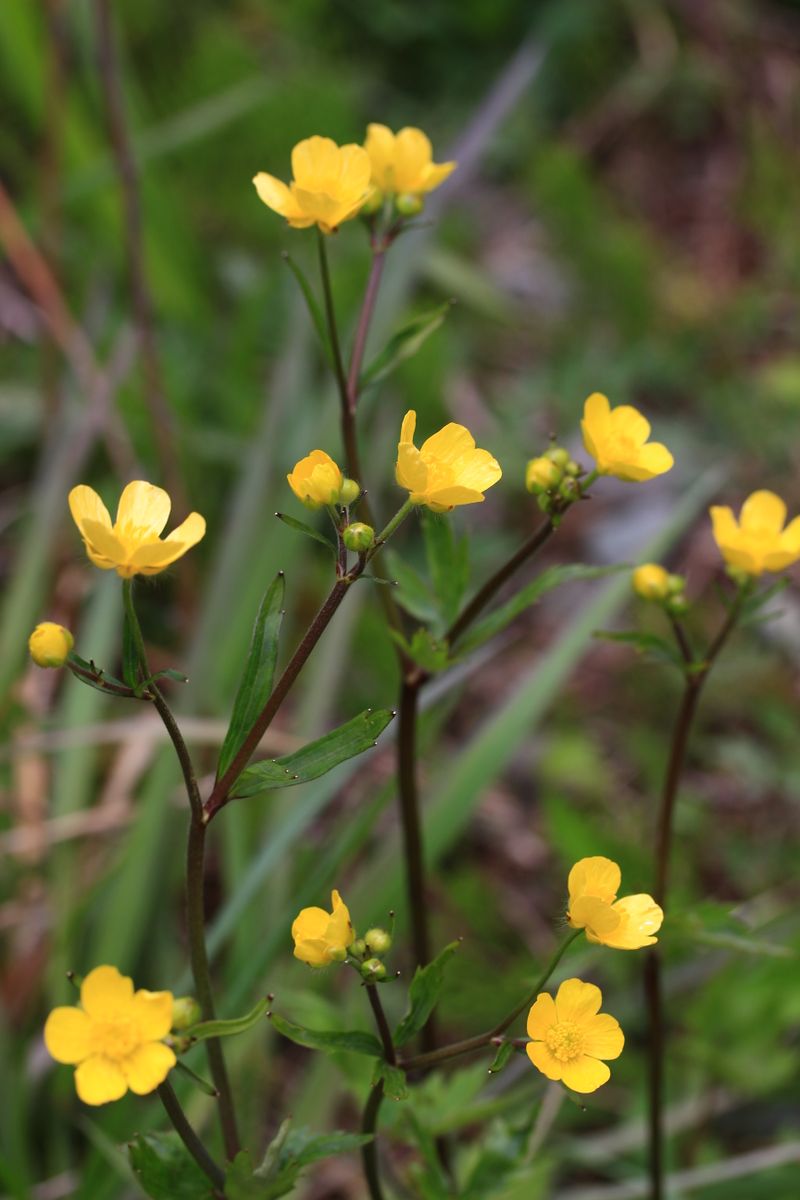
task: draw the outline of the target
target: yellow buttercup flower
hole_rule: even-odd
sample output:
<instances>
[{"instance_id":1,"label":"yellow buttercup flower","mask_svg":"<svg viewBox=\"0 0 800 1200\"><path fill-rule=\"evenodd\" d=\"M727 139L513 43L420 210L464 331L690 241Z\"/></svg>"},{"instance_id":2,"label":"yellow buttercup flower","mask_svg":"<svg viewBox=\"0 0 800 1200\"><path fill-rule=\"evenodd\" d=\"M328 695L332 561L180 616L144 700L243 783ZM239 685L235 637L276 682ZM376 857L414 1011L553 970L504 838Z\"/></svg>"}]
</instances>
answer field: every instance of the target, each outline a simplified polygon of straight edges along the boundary
<instances>
[{"instance_id":1,"label":"yellow buttercup flower","mask_svg":"<svg viewBox=\"0 0 800 1200\"><path fill-rule=\"evenodd\" d=\"M326 452L317 449L298 462L291 473L287 474L287 480L293 492L306 507L316 509L326 505L332 505L338 502L344 482L344 476L337 464Z\"/></svg>"},{"instance_id":2,"label":"yellow buttercup flower","mask_svg":"<svg viewBox=\"0 0 800 1200\"><path fill-rule=\"evenodd\" d=\"M648 563L638 567L633 571L632 582L635 592L644 599L651 600L664 600L670 595L670 573L660 564Z\"/></svg>"},{"instance_id":3,"label":"yellow buttercup flower","mask_svg":"<svg viewBox=\"0 0 800 1200\"><path fill-rule=\"evenodd\" d=\"M636 894L616 900L621 881L621 872L618 864L602 856L593 856L581 860L572 867L568 880L569 904L567 919L573 928L585 930L588 941L619 949L634 950L657 942L655 935L662 925L664 914L659 905L648 894Z\"/></svg>"},{"instance_id":4,"label":"yellow buttercup flower","mask_svg":"<svg viewBox=\"0 0 800 1200\"><path fill-rule=\"evenodd\" d=\"M647 442L651 427L645 417L634 407L625 405L612 409L606 396L594 392L586 401L581 426L585 449L595 459L598 472L602 475L611 475L628 482L646 481L671 469L674 462L673 456L664 445Z\"/></svg>"},{"instance_id":5,"label":"yellow buttercup flower","mask_svg":"<svg viewBox=\"0 0 800 1200\"><path fill-rule=\"evenodd\" d=\"M446 512L457 506L484 501L484 492L502 477L502 469L490 453L476 447L474 438L464 426L451 422L426 440L418 450L413 441L417 415L413 410L406 413L402 424L396 467L396 483L408 490L412 503L425 505L436 512Z\"/></svg>"},{"instance_id":6,"label":"yellow buttercup flower","mask_svg":"<svg viewBox=\"0 0 800 1200\"><path fill-rule=\"evenodd\" d=\"M95 491L86 485L79 485L69 492L70 511L83 539L88 556L95 565L105 570L115 569L121 577L128 579L137 574L151 575L159 573L178 559L203 538L207 522L195 511L164 539L159 538L169 517L172 502L165 491L145 481L133 481L125 487L120 498L113 526L107 509Z\"/></svg>"},{"instance_id":7,"label":"yellow buttercup flower","mask_svg":"<svg viewBox=\"0 0 800 1200\"><path fill-rule=\"evenodd\" d=\"M174 1051L162 1041L171 1029L173 998L169 991L153 992L141 989L134 993L132 981L112 966L100 966L89 972L80 987L81 1006L60 1006L51 1012L45 1025L44 1038L48 1052L57 1062L76 1066L75 1085L79 1098L89 1105L98 1105L122 1098L128 1089L141 1096L154 1091L164 1080L176 1061Z\"/></svg>"},{"instance_id":8,"label":"yellow buttercup flower","mask_svg":"<svg viewBox=\"0 0 800 1200\"><path fill-rule=\"evenodd\" d=\"M715 506L710 509L714 537L726 564L749 575L758 576L767 571L781 571L800 559L800 517L796 517L784 528L787 512L786 506L782 499L768 490L761 490L752 494L743 504L738 524L730 507Z\"/></svg>"},{"instance_id":9,"label":"yellow buttercup flower","mask_svg":"<svg viewBox=\"0 0 800 1200\"><path fill-rule=\"evenodd\" d=\"M547 993L540 993L528 1014L527 1032L531 1040L525 1047L532 1064L549 1079L562 1082L571 1090L582 1093L591 1093L610 1079L610 1071L604 1060L614 1060L621 1054L624 1044L624 1036L617 1020L612 1016L599 1012L602 1002L602 993L597 986L574 978L562 982L554 999Z\"/></svg>"},{"instance_id":10,"label":"yellow buttercup flower","mask_svg":"<svg viewBox=\"0 0 800 1200\"><path fill-rule=\"evenodd\" d=\"M270 208L285 218L292 228L306 228L316 224L326 235L332 233L345 221L356 216L369 195L371 166L369 156L363 147L353 144L339 146L329 137L313 136L300 142L294 147L291 157L293 178L289 186L268 173L260 172L253 179L259 198Z\"/></svg>"},{"instance_id":11,"label":"yellow buttercup flower","mask_svg":"<svg viewBox=\"0 0 800 1200\"><path fill-rule=\"evenodd\" d=\"M432 147L429 139L419 128L405 127L395 134L385 125L374 123L368 126L365 147L371 166L371 183L381 193L386 194L418 197L435 189L448 177L457 166L456 162L437 164L433 162Z\"/></svg>"},{"instance_id":12,"label":"yellow buttercup flower","mask_svg":"<svg viewBox=\"0 0 800 1200\"><path fill-rule=\"evenodd\" d=\"M73 636L69 630L60 624L49 622L44 622L37 625L28 639L28 646L31 657L38 666L48 668L60 667L64 665L74 644Z\"/></svg>"},{"instance_id":13,"label":"yellow buttercup flower","mask_svg":"<svg viewBox=\"0 0 800 1200\"><path fill-rule=\"evenodd\" d=\"M302 910L293 923L291 932L295 943L294 956L311 966L320 967L328 965L334 961L342 961L355 936L348 909L337 890L331 892L332 913L317 907L310 907Z\"/></svg>"}]
</instances>

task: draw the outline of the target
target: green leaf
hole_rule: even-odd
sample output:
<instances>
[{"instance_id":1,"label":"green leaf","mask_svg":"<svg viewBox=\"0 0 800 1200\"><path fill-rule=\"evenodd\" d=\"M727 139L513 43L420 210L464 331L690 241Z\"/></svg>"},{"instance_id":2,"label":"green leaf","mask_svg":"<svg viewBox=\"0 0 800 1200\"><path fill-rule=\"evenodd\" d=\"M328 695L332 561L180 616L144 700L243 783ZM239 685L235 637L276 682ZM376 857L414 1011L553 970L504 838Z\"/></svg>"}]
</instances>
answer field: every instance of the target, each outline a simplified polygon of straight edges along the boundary
<instances>
[{"instance_id":1,"label":"green leaf","mask_svg":"<svg viewBox=\"0 0 800 1200\"><path fill-rule=\"evenodd\" d=\"M434 621L437 616L436 601L427 584L416 570L408 564L393 550L387 548L384 552L389 574L396 580L397 586L396 598L403 609L418 620L426 623Z\"/></svg>"},{"instance_id":2,"label":"green leaf","mask_svg":"<svg viewBox=\"0 0 800 1200\"><path fill-rule=\"evenodd\" d=\"M320 777L342 763L374 746L377 738L394 717L393 711L382 709L367 709L350 721L297 751L277 759L260 762L246 769L239 778L232 791L232 796L240 798L258 795L266 791L301 784Z\"/></svg>"},{"instance_id":3,"label":"green leaf","mask_svg":"<svg viewBox=\"0 0 800 1200\"><path fill-rule=\"evenodd\" d=\"M262 998L250 1012L239 1018L227 1019L214 1019L198 1023L185 1031L185 1035L196 1041L212 1038L237 1035L247 1031L255 1025L268 1011L270 1001L266 998Z\"/></svg>"},{"instance_id":4,"label":"green leaf","mask_svg":"<svg viewBox=\"0 0 800 1200\"><path fill-rule=\"evenodd\" d=\"M394 1036L394 1041L397 1046L405 1044L423 1028L436 1005L444 980L445 968L461 944L456 941L445 947L435 959L424 967L418 967L409 988L409 1010L398 1026Z\"/></svg>"},{"instance_id":5,"label":"green leaf","mask_svg":"<svg viewBox=\"0 0 800 1200\"><path fill-rule=\"evenodd\" d=\"M150 683L158 681L160 679L167 679L171 681L184 684L188 682L188 677L184 674L176 669L172 668L166 668L155 673L144 681L142 687L146 688Z\"/></svg>"},{"instance_id":6,"label":"green leaf","mask_svg":"<svg viewBox=\"0 0 800 1200\"><path fill-rule=\"evenodd\" d=\"M227 1200L270 1200L285 1195L294 1188L301 1170L305 1167L333 1155L352 1152L372 1140L372 1135L354 1134L336 1131L330 1134L318 1135L305 1128L290 1130L291 1121L286 1119L267 1150L260 1166L254 1170L250 1154L245 1151L237 1155L228 1172L225 1193Z\"/></svg>"},{"instance_id":7,"label":"green leaf","mask_svg":"<svg viewBox=\"0 0 800 1200\"><path fill-rule=\"evenodd\" d=\"M270 1019L279 1033L296 1044L330 1053L348 1051L382 1059L383 1051L380 1041L372 1034L361 1031L318 1031L307 1029L292 1022L276 1013L272 1013Z\"/></svg>"},{"instance_id":8,"label":"green leaf","mask_svg":"<svg viewBox=\"0 0 800 1200\"><path fill-rule=\"evenodd\" d=\"M322 310L304 273L286 251L281 255L297 281L304 298L316 332L328 363L333 369L334 363L331 345L326 324Z\"/></svg>"},{"instance_id":9,"label":"green leaf","mask_svg":"<svg viewBox=\"0 0 800 1200\"><path fill-rule=\"evenodd\" d=\"M337 554L337 548L327 537L300 520L285 513L276 511L275 516L289 527L299 532L321 544L336 558Z\"/></svg>"},{"instance_id":10,"label":"green leaf","mask_svg":"<svg viewBox=\"0 0 800 1200\"><path fill-rule=\"evenodd\" d=\"M225 1183L225 1200L276 1200L294 1190L299 1170L290 1168L265 1178L253 1169L252 1160L249 1151L240 1151L227 1169Z\"/></svg>"},{"instance_id":11,"label":"green leaf","mask_svg":"<svg viewBox=\"0 0 800 1200\"><path fill-rule=\"evenodd\" d=\"M79 681L108 695L109 691L108 684L125 689L128 685L122 680L100 668L92 661L84 659L72 650L69 655L69 660L84 671L90 672L98 678L90 679L80 675L74 675Z\"/></svg>"},{"instance_id":12,"label":"green leaf","mask_svg":"<svg viewBox=\"0 0 800 1200\"><path fill-rule=\"evenodd\" d=\"M591 580L630 569L627 565L597 566L580 564L554 566L544 571L534 580L522 589L505 604L475 625L470 633L458 642L459 655L469 653L504 629L520 614L539 600L544 594L563 584L577 580Z\"/></svg>"},{"instance_id":13,"label":"green leaf","mask_svg":"<svg viewBox=\"0 0 800 1200\"><path fill-rule=\"evenodd\" d=\"M761 609L785 589L789 584L788 578L782 576L761 591L755 591L742 602L738 625L742 627L760 623L771 618L775 614L762 614ZM728 600L727 605L729 609L735 601Z\"/></svg>"},{"instance_id":14,"label":"green leaf","mask_svg":"<svg viewBox=\"0 0 800 1200\"><path fill-rule=\"evenodd\" d=\"M130 1164L140 1186L154 1200L210 1200L213 1194L207 1178L189 1154L176 1133L161 1133L138 1134L128 1146Z\"/></svg>"},{"instance_id":15,"label":"green leaf","mask_svg":"<svg viewBox=\"0 0 800 1200\"><path fill-rule=\"evenodd\" d=\"M407 1099L408 1095L405 1072L400 1068L384 1061L378 1061L372 1079L373 1088L381 1081L383 1082L384 1092L391 1100L401 1101Z\"/></svg>"},{"instance_id":16,"label":"green leaf","mask_svg":"<svg viewBox=\"0 0 800 1200\"><path fill-rule=\"evenodd\" d=\"M391 637L403 650L407 656L429 673L434 673L444 670L450 663L449 647L446 641L437 640L427 628L420 627L414 633L410 642L397 630L391 629L389 631Z\"/></svg>"},{"instance_id":17,"label":"green leaf","mask_svg":"<svg viewBox=\"0 0 800 1200\"><path fill-rule=\"evenodd\" d=\"M424 509L422 513L422 522L429 573L433 584L433 589L439 604L443 627L448 627L456 617L468 582L468 539L455 537L453 524L447 517Z\"/></svg>"},{"instance_id":18,"label":"green leaf","mask_svg":"<svg viewBox=\"0 0 800 1200\"><path fill-rule=\"evenodd\" d=\"M275 578L265 593L256 620L244 672L235 701L228 730L221 748L217 770L217 778L221 777L230 765L271 693L277 661L279 635L282 621L285 590L285 581L282 571Z\"/></svg>"},{"instance_id":19,"label":"green leaf","mask_svg":"<svg viewBox=\"0 0 800 1200\"><path fill-rule=\"evenodd\" d=\"M284 1165L295 1165L301 1168L331 1156L356 1151L373 1140L373 1134L357 1134L339 1131L335 1131L329 1134L317 1134L307 1128L298 1128L290 1132L284 1142L278 1160Z\"/></svg>"},{"instance_id":20,"label":"green leaf","mask_svg":"<svg viewBox=\"0 0 800 1200\"><path fill-rule=\"evenodd\" d=\"M670 642L656 635L635 631L596 631L594 637L599 639L631 645L640 653L654 661L665 662L678 667L682 672L687 668L679 651Z\"/></svg>"},{"instance_id":21,"label":"green leaf","mask_svg":"<svg viewBox=\"0 0 800 1200\"><path fill-rule=\"evenodd\" d=\"M488 1069L490 1074L499 1073L507 1064L513 1052L514 1047L512 1042L506 1041L499 1046L492 1062Z\"/></svg>"},{"instance_id":22,"label":"green leaf","mask_svg":"<svg viewBox=\"0 0 800 1200\"><path fill-rule=\"evenodd\" d=\"M415 316L392 336L384 348L363 372L360 379L360 389L373 384L384 378L394 370L404 361L413 356L430 336L440 327L452 305L451 300L427 312Z\"/></svg>"}]
</instances>

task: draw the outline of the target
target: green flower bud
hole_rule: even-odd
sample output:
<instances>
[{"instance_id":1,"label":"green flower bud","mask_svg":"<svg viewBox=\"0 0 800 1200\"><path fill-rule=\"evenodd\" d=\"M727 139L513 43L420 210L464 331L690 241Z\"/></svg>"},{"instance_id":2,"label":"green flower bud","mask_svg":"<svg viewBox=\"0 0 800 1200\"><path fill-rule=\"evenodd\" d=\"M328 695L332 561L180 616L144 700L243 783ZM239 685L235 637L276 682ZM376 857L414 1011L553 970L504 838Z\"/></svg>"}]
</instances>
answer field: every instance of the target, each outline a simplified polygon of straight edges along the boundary
<instances>
[{"instance_id":1,"label":"green flower bud","mask_svg":"<svg viewBox=\"0 0 800 1200\"><path fill-rule=\"evenodd\" d=\"M383 963L377 958L370 958L361 965L361 972L362 976L366 981L371 982L379 981L385 979L386 975L386 969Z\"/></svg>"},{"instance_id":2,"label":"green flower bud","mask_svg":"<svg viewBox=\"0 0 800 1200\"><path fill-rule=\"evenodd\" d=\"M581 465L574 460L570 459L564 468L565 474L572 477L578 477L581 472Z\"/></svg>"},{"instance_id":3,"label":"green flower bud","mask_svg":"<svg viewBox=\"0 0 800 1200\"><path fill-rule=\"evenodd\" d=\"M366 944L364 938L358 938L352 943L348 949L349 954L357 958L363 958L366 953Z\"/></svg>"},{"instance_id":4,"label":"green flower bud","mask_svg":"<svg viewBox=\"0 0 800 1200\"><path fill-rule=\"evenodd\" d=\"M372 547L375 537L374 528L362 522L356 522L348 525L344 530L342 535L344 544L348 550L361 553L366 551Z\"/></svg>"},{"instance_id":5,"label":"green flower bud","mask_svg":"<svg viewBox=\"0 0 800 1200\"><path fill-rule=\"evenodd\" d=\"M580 485L577 480L569 477L563 479L558 489L559 496L566 500L571 502L579 498L581 494L581 490Z\"/></svg>"},{"instance_id":6,"label":"green flower bud","mask_svg":"<svg viewBox=\"0 0 800 1200\"><path fill-rule=\"evenodd\" d=\"M668 594L675 596L680 596L683 592L686 585L686 581L684 577L678 574L668 574L667 585Z\"/></svg>"},{"instance_id":7,"label":"green flower bud","mask_svg":"<svg viewBox=\"0 0 800 1200\"><path fill-rule=\"evenodd\" d=\"M344 962L348 955L348 951L345 947L337 945L328 947L327 954L331 962Z\"/></svg>"},{"instance_id":8,"label":"green flower bud","mask_svg":"<svg viewBox=\"0 0 800 1200\"><path fill-rule=\"evenodd\" d=\"M74 643L73 637L70 631L63 626L52 622L44 622L36 626L28 640L28 646L31 657L38 666L46 668L56 668L64 666Z\"/></svg>"},{"instance_id":9,"label":"green flower bud","mask_svg":"<svg viewBox=\"0 0 800 1200\"><path fill-rule=\"evenodd\" d=\"M397 210L401 215L408 216L413 216L419 214L422 210L424 206L424 200L422 196L409 193L405 193L397 196L395 201Z\"/></svg>"},{"instance_id":10,"label":"green flower bud","mask_svg":"<svg viewBox=\"0 0 800 1200\"><path fill-rule=\"evenodd\" d=\"M361 488L357 481L349 478L345 478L342 484L339 494L338 503L343 506L349 506L357 499L361 492Z\"/></svg>"},{"instance_id":11,"label":"green flower bud","mask_svg":"<svg viewBox=\"0 0 800 1200\"><path fill-rule=\"evenodd\" d=\"M373 928L368 930L364 936L364 940L369 951L376 955L386 954L392 946L392 939L389 933L385 930L381 928Z\"/></svg>"},{"instance_id":12,"label":"green flower bud","mask_svg":"<svg viewBox=\"0 0 800 1200\"><path fill-rule=\"evenodd\" d=\"M562 469L547 456L542 456L530 460L527 465L525 476L525 486L530 493L537 494L550 489L558 485L562 478Z\"/></svg>"},{"instance_id":13,"label":"green flower bud","mask_svg":"<svg viewBox=\"0 0 800 1200\"><path fill-rule=\"evenodd\" d=\"M172 1020L172 1029L180 1031L188 1029L195 1024L200 1021L202 1013L198 1001L192 996L173 997Z\"/></svg>"},{"instance_id":14,"label":"green flower bud","mask_svg":"<svg viewBox=\"0 0 800 1200\"><path fill-rule=\"evenodd\" d=\"M552 445L546 452L545 456L561 468L565 468L570 461L570 456L568 451L564 448L557 445Z\"/></svg>"},{"instance_id":15,"label":"green flower bud","mask_svg":"<svg viewBox=\"0 0 800 1200\"><path fill-rule=\"evenodd\" d=\"M677 594L669 597L665 602L665 607L670 614L677 617L685 615L689 609L689 605L686 597L682 594Z\"/></svg>"},{"instance_id":16,"label":"green flower bud","mask_svg":"<svg viewBox=\"0 0 800 1200\"><path fill-rule=\"evenodd\" d=\"M374 187L364 204L360 210L360 215L365 216L373 215L379 211L383 205L384 201L384 196L380 189Z\"/></svg>"}]
</instances>

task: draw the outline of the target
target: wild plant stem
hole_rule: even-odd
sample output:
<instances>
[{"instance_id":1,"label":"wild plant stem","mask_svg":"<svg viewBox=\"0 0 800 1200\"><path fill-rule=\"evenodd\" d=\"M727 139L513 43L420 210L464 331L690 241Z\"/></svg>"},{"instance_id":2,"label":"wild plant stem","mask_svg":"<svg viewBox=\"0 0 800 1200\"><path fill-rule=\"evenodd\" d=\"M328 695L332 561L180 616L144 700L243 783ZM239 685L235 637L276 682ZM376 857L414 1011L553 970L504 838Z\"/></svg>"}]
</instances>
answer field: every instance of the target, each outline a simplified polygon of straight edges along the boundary
<instances>
[{"instance_id":1,"label":"wild plant stem","mask_svg":"<svg viewBox=\"0 0 800 1200\"><path fill-rule=\"evenodd\" d=\"M372 1135L372 1140L361 1147L362 1162L370 1200L385 1200L379 1174L376 1132L378 1115L385 1090L381 1079L370 1091L362 1118L362 1132Z\"/></svg>"},{"instance_id":2,"label":"wild plant stem","mask_svg":"<svg viewBox=\"0 0 800 1200\"><path fill-rule=\"evenodd\" d=\"M396 1064L396 1055L390 1028L382 1005L377 984L366 984L366 990L369 1002L371 1006L383 1048L385 1061L392 1065Z\"/></svg>"},{"instance_id":3,"label":"wild plant stem","mask_svg":"<svg viewBox=\"0 0 800 1200\"><path fill-rule=\"evenodd\" d=\"M225 1180L224 1172L211 1157L190 1124L168 1079L157 1088L157 1092L171 1123L191 1155L212 1184L216 1194L221 1196L224 1188Z\"/></svg>"},{"instance_id":4,"label":"wild plant stem","mask_svg":"<svg viewBox=\"0 0 800 1200\"><path fill-rule=\"evenodd\" d=\"M374 312L383 272L387 247L385 244L379 248L373 247L373 252L370 272L356 329L347 380L347 390L348 410L354 420L359 395L361 370L370 326Z\"/></svg>"},{"instance_id":5,"label":"wild plant stem","mask_svg":"<svg viewBox=\"0 0 800 1200\"><path fill-rule=\"evenodd\" d=\"M351 411L347 377L345 370L336 317L326 243L326 236L317 226L317 242L325 311L333 360L333 366L340 398L342 431L344 440L348 474L355 479L359 479L359 461L357 440L354 417L355 407L354 402Z\"/></svg>"}]
</instances>

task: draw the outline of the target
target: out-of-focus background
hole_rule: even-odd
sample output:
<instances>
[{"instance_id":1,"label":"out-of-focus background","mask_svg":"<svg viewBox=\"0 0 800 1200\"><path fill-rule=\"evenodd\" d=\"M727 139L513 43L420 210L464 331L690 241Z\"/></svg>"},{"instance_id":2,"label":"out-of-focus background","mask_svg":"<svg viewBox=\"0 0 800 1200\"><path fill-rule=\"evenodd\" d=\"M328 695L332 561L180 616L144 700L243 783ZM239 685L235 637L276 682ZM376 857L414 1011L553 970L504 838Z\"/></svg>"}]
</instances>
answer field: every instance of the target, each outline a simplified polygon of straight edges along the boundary
<instances>
[{"instance_id":1,"label":"out-of-focus background","mask_svg":"<svg viewBox=\"0 0 800 1200\"><path fill-rule=\"evenodd\" d=\"M440 161L455 151L463 166L389 258L371 349L412 313L454 299L444 327L362 406L365 481L382 515L398 503L391 470L401 414L415 406L424 433L451 418L468 424L506 472L483 506L452 517L458 532L472 532L471 579L479 582L525 535L538 513L522 485L524 465L553 431L577 452L581 403L593 389L643 408L678 459L674 472L642 488L603 482L554 540L549 561L634 562L654 540L700 601L690 624L700 638L720 621L720 564L704 510L714 496L737 505L755 487L773 487L798 511L800 6L788 0L430 0L424 5L376 0L172 0L3 0L0 16L2 366L0 370L0 720L0 932L0 1194L19 1200L105 1200L139 1195L121 1148L131 1133L162 1122L155 1103L131 1097L100 1111L78 1105L68 1068L53 1069L40 1039L47 1008L72 999L64 974L112 961L146 987L188 988L181 896L185 815L176 766L151 715L26 663L25 638L38 619L70 625L81 654L113 668L119 648L120 588L86 562L65 505L70 485L90 481L111 505L125 480L143 476L172 490L176 520L195 507L209 520L199 549L143 590L142 617L153 663L185 669L191 682L172 694L203 769L212 770L260 595L277 568L288 575L287 649L324 595L329 564L321 550L273 519L277 507L301 515L283 477L314 444L339 454L336 402L283 250L313 276L315 243L261 206L249 180L260 169L287 178L292 144L313 133L359 142L369 121L424 127ZM528 616L455 685L442 685L422 724L424 792L436 941L466 938L444 994L442 1024L455 1037L483 1029L513 1002L558 938L567 868L580 855L603 852L621 862L627 892L649 888L651 823L678 691L675 679L593 631L659 621L630 602L626 578L565 589ZM667 955L671 1169L687 1173L676 1195L718 1200L788 1200L797 1195L798 1104L798 604L790 588L774 621L736 637L705 694L680 804ZM226 1015L273 991L282 1011L310 1025L367 1023L361 993L345 972L315 975L292 961L289 925L297 910L340 886L360 928L398 908L398 965L403 966L405 926L389 730L375 754L313 784L229 808L214 830L210 877L211 945ZM562 1102L518 1193L503 1174L540 1109L544 1081L522 1060L492 1081L481 1059L419 1089L413 1111L431 1132L462 1134L495 1165L473 1196L635 1199L644 1163L641 956L573 952L568 969L600 982L628 1037L611 1082L581 1109ZM286 1113L314 1129L355 1128L368 1079L360 1062L333 1062L281 1043L264 1027L229 1044L247 1139L259 1147ZM364 583L324 641L267 744L282 753L369 705L395 703L395 662L373 589ZM341 327L352 329L368 265L365 231L356 220L329 241ZM355 1157L319 1166L300 1190L308 1200L364 1195ZM421 540L410 525L396 543L402 559L424 573ZM186 1104L202 1125L210 1102L190 1090ZM402 1106L388 1106L385 1123L401 1128Z\"/></svg>"}]
</instances>

